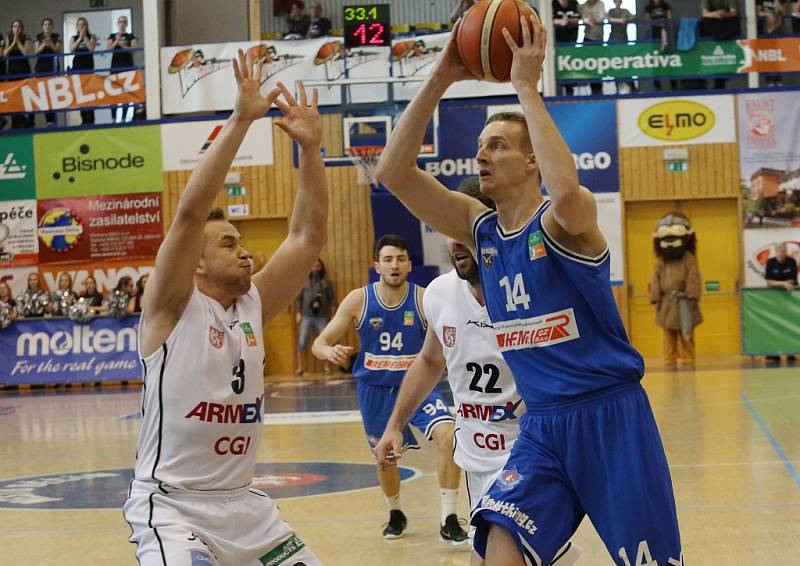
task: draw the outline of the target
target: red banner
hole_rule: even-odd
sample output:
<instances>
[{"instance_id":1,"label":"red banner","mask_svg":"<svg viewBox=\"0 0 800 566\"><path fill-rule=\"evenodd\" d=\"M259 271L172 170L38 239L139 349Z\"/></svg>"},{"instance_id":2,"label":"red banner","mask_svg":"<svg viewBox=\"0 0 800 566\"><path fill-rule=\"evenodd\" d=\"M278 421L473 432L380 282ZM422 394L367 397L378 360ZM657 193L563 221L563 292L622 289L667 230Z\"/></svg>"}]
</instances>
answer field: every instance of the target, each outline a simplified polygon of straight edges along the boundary
<instances>
[{"instance_id":1,"label":"red banner","mask_svg":"<svg viewBox=\"0 0 800 566\"><path fill-rule=\"evenodd\" d=\"M162 221L160 201L160 193L144 193L132 195L120 195L42 200L38 201L38 219L39 255L40 263L58 263L98 261L154 257L162 240Z\"/></svg>"},{"instance_id":2,"label":"red banner","mask_svg":"<svg viewBox=\"0 0 800 566\"><path fill-rule=\"evenodd\" d=\"M133 103L143 103L145 99L145 89L143 72L139 70L133 70L107 75L101 75L88 73L24 79L0 83L0 114L57 110L62 109Z\"/></svg>"}]
</instances>

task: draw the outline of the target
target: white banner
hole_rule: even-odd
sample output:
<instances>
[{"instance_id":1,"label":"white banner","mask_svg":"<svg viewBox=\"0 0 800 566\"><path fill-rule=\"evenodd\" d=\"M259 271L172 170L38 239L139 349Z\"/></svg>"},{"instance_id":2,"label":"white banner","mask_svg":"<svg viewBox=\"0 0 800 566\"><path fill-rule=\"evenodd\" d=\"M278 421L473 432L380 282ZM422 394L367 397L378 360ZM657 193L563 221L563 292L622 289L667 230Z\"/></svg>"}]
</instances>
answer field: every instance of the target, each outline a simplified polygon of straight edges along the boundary
<instances>
[{"instance_id":1,"label":"white banner","mask_svg":"<svg viewBox=\"0 0 800 566\"><path fill-rule=\"evenodd\" d=\"M35 200L0 201L0 268L35 266L38 262L38 248L36 204Z\"/></svg>"},{"instance_id":2,"label":"white banner","mask_svg":"<svg viewBox=\"0 0 800 566\"><path fill-rule=\"evenodd\" d=\"M171 123L161 125L162 156L164 171L190 170L194 168L200 159L219 135L225 122L221 120ZM247 133L235 157L232 166L248 166L271 165L273 161L272 118L262 118L253 123Z\"/></svg>"},{"instance_id":3,"label":"white banner","mask_svg":"<svg viewBox=\"0 0 800 566\"><path fill-rule=\"evenodd\" d=\"M619 100L618 105L619 147L641 147L717 143L736 143L736 134L734 108L734 97L730 95L716 95L688 98L660 98Z\"/></svg>"},{"instance_id":4,"label":"white banner","mask_svg":"<svg viewBox=\"0 0 800 566\"><path fill-rule=\"evenodd\" d=\"M764 276L767 260L775 255L775 245L782 242L787 243L787 255L791 256L800 261L800 230L788 228L769 228L765 229L744 229L745 279L745 287L763 287L767 285Z\"/></svg>"}]
</instances>

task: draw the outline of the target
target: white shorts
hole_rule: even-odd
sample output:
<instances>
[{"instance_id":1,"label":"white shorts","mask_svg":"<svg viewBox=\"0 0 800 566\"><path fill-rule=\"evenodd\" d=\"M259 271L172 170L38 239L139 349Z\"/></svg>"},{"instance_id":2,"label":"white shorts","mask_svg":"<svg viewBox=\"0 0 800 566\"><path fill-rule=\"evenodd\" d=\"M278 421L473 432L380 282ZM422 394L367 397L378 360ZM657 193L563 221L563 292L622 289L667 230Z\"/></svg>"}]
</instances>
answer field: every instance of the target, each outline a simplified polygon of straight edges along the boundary
<instances>
[{"instance_id":1,"label":"white shorts","mask_svg":"<svg viewBox=\"0 0 800 566\"><path fill-rule=\"evenodd\" d=\"M475 472L465 471L466 487L471 511L475 507L482 496L488 489L502 468L483 472ZM473 540L475 531L475 527L470 525L468 532L468 539L471 547L473 545Z\"/></svg>"},{"instance_id":2,"label":"white shorts","mask_svg":"<svg viewBox=\"0 0 800 566\"><path fill-rule=\"evenodd\" d=\"M281 519L279 510L272 500L262 492L248 487L224 492L190 492L175 490L164 494L156 484L134 480L123 509L124 515L133 532L129 540L137 545L136 556L141 566L226 566L230 565L255 566L321 566L321 561L310 551L290 525Z\"/></svg>"}]
</instances>

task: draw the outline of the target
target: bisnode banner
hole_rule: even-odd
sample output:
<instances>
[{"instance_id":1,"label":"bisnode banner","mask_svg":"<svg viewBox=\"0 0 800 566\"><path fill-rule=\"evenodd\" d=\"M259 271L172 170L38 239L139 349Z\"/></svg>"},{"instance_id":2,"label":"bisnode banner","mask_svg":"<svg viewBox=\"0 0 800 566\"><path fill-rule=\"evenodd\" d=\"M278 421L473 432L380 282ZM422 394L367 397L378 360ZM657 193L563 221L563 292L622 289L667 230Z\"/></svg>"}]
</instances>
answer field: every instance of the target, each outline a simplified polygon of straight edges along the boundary
<instances>
[{"instance_id":1,"label":"bisnode banner","mask_svg":"<svg viewBox=\"0 0 800 566\"><path fill-rule=\"evenodd\" d=\"M11 136L5 135L3 139L2 148L0 148L0 201L7 200L34 199L35 195L33 136Z\"/></svg>"},{"instance_id":2,"label":"bisnode banner","mask_svg":"<svg viewBox=\"0 0 800 566\"><path fill-rule=\"evenodd\" d=\"M128 127L42 134L34 136L34 145L36 164L36 192L39 199L97 195L159 192L163 191L163 180L160 126L136 126Z\"/></svg>"},{"instance_id":3,"label":"bisnode banner","mask_svg":"<svg viewBox=\"0 0 800 566\"><path fill-rule=\"evenodd\" d=\"M105 75L84 73L40 78L35 77L0 83L0 113L31 112L48 111L120 104L141 103L145 102L145 89L143 72L139 70L132 70L113 74Z\"/></svg>"},{"instance_id":4,"label":"bisnode banner","mask_svg":"<svg viewBox=\"0 0 800 566\"><path fill-rule=\"evenodd\" d=\"M800 38L783 38L724 41L700 41L689 51L664 52L659 44L625 44L569 46L556 47L556 79L561 80L613 77L696 76L719 74L732 74L754 72L787 72L800 71Z\"/></svg>"},{"instance_id":5,"label":"bisnode banner","mask_svg":"<svg viewBox=\"0 0 800 566\"><path fill-rule=\"evenodd\" d=\"M79 325L68 319L18 320L0 332L0 383L4 385L35 384L48 384L140 379L142 374L138 355L137 334L139 315L117 319L102 317L95 318L89 324Z\"/></svg>"},{"instance_id":6,"label":"bisnode banner","mask_svg":"<svg viewBox=\"0 0 800 566\"><path fill-rule=\"evenodd\" d=\"M38 215L39 257L40 263L56 263L98 261L154 257L162 240L160 193L144 193L146 194L105 196L70 199L51 199L38 201Z\"/></svg>"}]
</instances>

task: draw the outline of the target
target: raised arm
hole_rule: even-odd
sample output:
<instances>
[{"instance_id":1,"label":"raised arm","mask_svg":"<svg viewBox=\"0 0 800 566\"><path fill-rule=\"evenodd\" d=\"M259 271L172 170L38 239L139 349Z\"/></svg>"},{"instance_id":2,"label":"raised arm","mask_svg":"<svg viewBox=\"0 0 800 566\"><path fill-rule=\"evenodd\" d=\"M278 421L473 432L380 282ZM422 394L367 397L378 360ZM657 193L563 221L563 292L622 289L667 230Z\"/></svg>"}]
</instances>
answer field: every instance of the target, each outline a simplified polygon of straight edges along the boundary
<instances>
[{"instance_id":1,"label":"raised arm","mask_svg":"<svg viewBox=\"0 0 800 566\"><path fill-rule=\"evenodd\" d=\"M434 331L429 326L422 349L408 369L401 385L395 405L383 435L375 450L375 455L379 464L385 466L391 466L395 465L400 456L400 450L403 444L403 429L410 419L414 412L435 387L445 370L446 364L441 345Z\"/></svg>"},{"instance_id":2,"label":"raised arm","mask_svg":"<svg viewBox=\"0 0 800 566\"><path fill-rule=\"evenodd\" d=\"M314 89L310 106L304 86L300 84L300 99L299 104L283 84L278 84L285 100L275 100L284 115L274 123L290 136L299 146L300 159L298 188L286 238L262 270L253 277L253 282L260 292L265 323L290 305L302 289L314 261L318 258L327 238L328 190L321 150L322 128L317 106L319 93Z\"/></svg>"},{"instance_id":3,"label":"raised arm","mask_svg":"<svg viewBox=\"0 0 800 566\"><path fill-rule=\"evenodd\" d=\"M200 259L204 242L204 226L213 202L223 185L225 176L246 133L253 121L263 116L279 93L277 89L264 98L259 91L263 64L253 65L252 59L239 50L238 58L233 61L234 76L239 89L234 112L226 123L219 137L202 158L192 173L179 201L175 217L157 254L154 271L149 280L142 300L143 314L147 320L147 333L143 335L143 353L156 349L169 334L182 313L192 293L194 275Z\"/></svg>"},{"instance_id":4,"label":"raised arm","mask_svg":"<svg viewBox=\"0 0 800 566\"><path fill-rule=\"evenodd\" d=\"M357 321L364 307L364 303L366 299L364 289L360 288L351 291L342 302L332 319L319 335L312 345L312 354L319 359L329 361L340 366L346 365L353 347L345 346L336 343Z\"/></svg>"},{"instance_id":5,"label":"raised arm","mask_svg":"<svg viewBox=\"0 0 800 566\"><path fill-rule=\"evenodd\" d=\"M455 41L457 24L437 62L420 89L403 113L389 140L378 166L377 177L415 216L442 233L463 242L472 242L472 220L487 209L479 201L448 189L431 175L417 167L417 157L423 140L426 127L446 89L457 80L475 79L461 63Z\"/></svg>"},{"instance_id":6,"label":"raised arm","mask_svg":"<svg viewBox=\"0 0 800 566\"><path fill-rule=\"evenodd\" d=\"M602 252L606 245L597 223L597 211L595 199L589 190L579 185L577 171L572 155L546 108L545 104L538 91L537 84L541 74L546 42L546 31L536 16L530 16L530 23L533 30L533 35L522 17L522 45L518 46L506 29L502 32L513 54L511 81L516 91L527 122L534 154L538 163L543 182L552 201L551 213L545 216L546 227L556 239L575 251L593 256Z\"/></svg>"}]
</instances>

